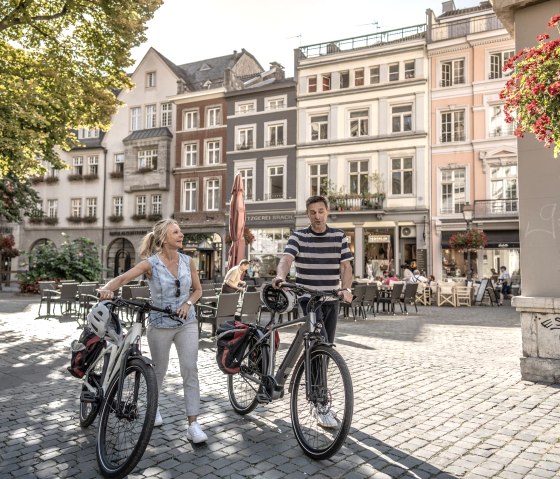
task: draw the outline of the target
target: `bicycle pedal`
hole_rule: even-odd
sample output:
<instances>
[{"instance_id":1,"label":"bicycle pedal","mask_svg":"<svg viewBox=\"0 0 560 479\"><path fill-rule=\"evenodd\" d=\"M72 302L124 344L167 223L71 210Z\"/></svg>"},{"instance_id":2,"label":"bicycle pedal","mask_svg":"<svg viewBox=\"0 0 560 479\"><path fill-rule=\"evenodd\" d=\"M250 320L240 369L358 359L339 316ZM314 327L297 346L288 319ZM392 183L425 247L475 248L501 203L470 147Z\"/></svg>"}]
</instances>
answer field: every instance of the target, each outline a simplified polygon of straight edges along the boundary
<instances>
[{"instance_id":1,"label":"bicycle pedal","mask_svg":"<svg viewBox=\"0 0 560 479\"><path fill-rule=\"evenodd\" d=\"M268 394L266 393L257 393L256 398L258 403L261 404L269 404L272 400Z\"/></svg>"},{"instance_id":2,"label":"bicycle pedal","mask_svg":"<svg viewBox=\"0 0 560 479\"><path fill-rule=\"evenodd\" d=\"M92 391L82 391L80 398L81 401L84 402L92 402L92 403L97 401L97 396L96 394L91 392Z\"/></svg>"}]
</instances>

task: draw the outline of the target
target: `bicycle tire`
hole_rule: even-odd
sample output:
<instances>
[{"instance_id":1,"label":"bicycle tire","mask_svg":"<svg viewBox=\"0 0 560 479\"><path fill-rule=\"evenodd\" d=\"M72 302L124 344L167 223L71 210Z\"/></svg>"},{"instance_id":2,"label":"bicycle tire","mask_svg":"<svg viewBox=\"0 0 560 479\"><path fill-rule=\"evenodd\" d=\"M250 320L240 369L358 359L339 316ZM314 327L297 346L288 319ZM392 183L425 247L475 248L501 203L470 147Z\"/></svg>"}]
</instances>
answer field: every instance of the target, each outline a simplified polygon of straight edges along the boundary
<instances>
[{"instance_id":1,"label":"bicycle tire","mask_svg":"<svg viewBox=\"0 0 560 479\"><path fill-rule=\"evenodd\" d=\"M313 382L310 386L311 393L309 399L306 396L305 362L302 357L298 363L294 372L290 406L292 425L298 443L306 455L316 460L320 460L330 458L340 449L348 434L352 420L353 412L353 388L350 372L343 358L333 347L326 345L320 345L313 348L310 354ZM336 426L331 428L324 427L318 424L318 413L323 414L331 414L336 422ZM320 376L326 378L327 388L320 386L324 381L315 380ZM321 374L313 373L313 371L321 371Z\"/></svg>"},{"instance_id":2,"label":"bicycle tire","mask_svg":"<svg viewBox=\"0 0 560 479\"><path fill-rule=\"evenodd\" d=\"M123 417L118 417L117 412L116 396L118 392L119 376L113 379L108 389L106 397L103 403L97 437L97 445L96 450L97 460L102 476L110 478L122 478L131 472L140 460L149 442L153 429L157 406L158 394L157 381L153 367L147 364L141 359L131 359L126 366L122 394Z\"/></svg>"},{"instance_id":3,"label":"bicycle tire","mask_svg":"<svg viewBox=\"0 0 560 479\"><path fill-rule=\"evenodd\" d=\"M268 360L268 346L261 344L256 347L242 362L240 372L232 375L228 375L228 396L231 404L235 412L242 415L248 414L254 410L258 403L257 396L261 379L267 370ZM251 350L258 340L256 336L252 336L247 343L245 351ZM249 379L249 375L253 380Z\"/></svg>"},{"instance_id":4,"label":"bicycle tire","mask_svg":"<svg viewBox=\"0 0 560 479\"><path fill-rule=\"evenodd\" d=\"M100 395L95 402L92 402L80 400L80 425L83 429L89 427L95 420L99 412L102 399ZM95 363L94 369L90 373L90 378L95 378L98 384L92 384L90 379L90 384L96 388L100 382L106 358L104 357ZM84 384L82 387L82 392L89 390Z\"/></svg>"}]
</instances>

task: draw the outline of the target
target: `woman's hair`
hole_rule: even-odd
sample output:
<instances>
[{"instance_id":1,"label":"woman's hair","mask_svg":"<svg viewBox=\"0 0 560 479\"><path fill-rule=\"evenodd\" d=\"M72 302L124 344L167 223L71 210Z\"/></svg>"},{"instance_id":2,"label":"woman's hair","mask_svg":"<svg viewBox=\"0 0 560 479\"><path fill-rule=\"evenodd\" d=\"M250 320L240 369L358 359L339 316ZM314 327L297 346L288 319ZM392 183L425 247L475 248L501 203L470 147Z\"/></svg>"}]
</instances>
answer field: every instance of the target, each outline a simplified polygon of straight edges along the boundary
<instances>
[{"instance_id":1,"label":"woman's hair","mask_svg":"<svg viewBox=\"0 0 560 479\"><path fill-rule=\"evenodd\" d=\"M179 225L174 219L164 219L155 223L151 232L145 235L140 246L140 257L144 259L160 251L161 250L169 228L174 225Z\"/></svg>"}]
</instances>

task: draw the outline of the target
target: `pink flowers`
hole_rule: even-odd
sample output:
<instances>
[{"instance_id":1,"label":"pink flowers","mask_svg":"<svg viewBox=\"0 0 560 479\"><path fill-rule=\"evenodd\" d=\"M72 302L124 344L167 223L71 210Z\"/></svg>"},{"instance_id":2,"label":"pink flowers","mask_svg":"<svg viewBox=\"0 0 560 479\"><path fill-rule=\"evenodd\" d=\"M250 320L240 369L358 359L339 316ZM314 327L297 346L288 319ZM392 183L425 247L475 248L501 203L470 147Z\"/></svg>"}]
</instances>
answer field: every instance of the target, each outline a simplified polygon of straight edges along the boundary
<instances>
[{"instance_id":1,"label":"pink flowers","mask_svg":"<svg viewBox=\"0 0 560 479\"><path fill-rule=\"evenodd\" d=\"M506 123L516 122L515 136L522 137L527 132L531 132L548 147L554 145L554 154L556 158L560 152L560 39L550 40L550 34L544 33L537 37L539 44L531 48L525 48L509 59L504 66L504 71L512 71L511 76L500 93L500 98L505 100L504 109ZM560 29L560 14L549 19L548 26Z\"/></svg>"},{"instance_id":2,"label":"pink flowers","mask_svg":"<svg viewBox=\"0 0 560 479\"><path fill-rule=\"evenodd\" d=\"M449 248L462 251L470 250L474 250L478 249L483 248L487 245L487 237L483 230L474 229L469 231L456 233L451 236L449 240Z\"/></svg>"}]
</instances>

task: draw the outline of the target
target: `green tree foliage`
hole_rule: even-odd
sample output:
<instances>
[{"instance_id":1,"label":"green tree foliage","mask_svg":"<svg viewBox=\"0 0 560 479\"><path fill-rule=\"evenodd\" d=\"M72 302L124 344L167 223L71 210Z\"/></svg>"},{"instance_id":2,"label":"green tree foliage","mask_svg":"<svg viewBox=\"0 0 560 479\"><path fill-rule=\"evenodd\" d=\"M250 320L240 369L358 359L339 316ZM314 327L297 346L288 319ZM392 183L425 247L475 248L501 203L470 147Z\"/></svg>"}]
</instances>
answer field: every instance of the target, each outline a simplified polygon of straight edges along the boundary
<instances>
[{"instance_id":1,"label":"green tree foliage","mask_svg":"<svg viewBox=\"0 0 560 479\"><path fill-rule=\"evenodd\" d=\"M28 258L28 271L17 274L22 292L38 292L37 282L41 280L52 280L71 279L79 282L86 281L101 281L102 266L99 257L99 252L95 243L89 239L83 237L72 241L66 239L62 245L57 248L51 243L41 245L33 249Z\"/></svg>"},{"instance_id":2,"label":"green tree foliage","mask_svg":"<svg viewBox=\"0 0 560 479\"><path fill-rule=\"evenodd\" d=\"M77 143L69 128L85 127L107 129L112 115L119 104L114 91L132 86L125 69L134 64L129 51L145 41L145 25L161 4L163 0L0 0L0 182L10 174L16 182L35 174L43 175L44 171L40 158L57 168L66 167L56 153L56 146L67 150Z\"/></svg>"}]
</instances>

